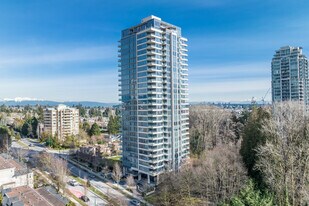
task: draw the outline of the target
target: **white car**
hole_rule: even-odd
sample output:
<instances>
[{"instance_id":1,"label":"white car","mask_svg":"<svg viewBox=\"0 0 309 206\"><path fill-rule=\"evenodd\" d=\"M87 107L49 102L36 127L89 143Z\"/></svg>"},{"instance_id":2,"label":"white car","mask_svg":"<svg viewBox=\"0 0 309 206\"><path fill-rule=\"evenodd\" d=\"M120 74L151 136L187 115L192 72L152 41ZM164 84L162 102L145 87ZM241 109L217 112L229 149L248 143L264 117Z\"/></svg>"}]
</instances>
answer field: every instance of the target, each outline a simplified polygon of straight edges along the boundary
<instances>
[{"instance_id":1,"label":"white car","mask_svg":"<svg viewBox=\"0 0 309 206\"><path fill-rule=\"evenodd\" d=\"M78 186L80 184L75 180L71 180L67 183L69 183L69 185L74 186Z\"/></svg>"}]
</instances>

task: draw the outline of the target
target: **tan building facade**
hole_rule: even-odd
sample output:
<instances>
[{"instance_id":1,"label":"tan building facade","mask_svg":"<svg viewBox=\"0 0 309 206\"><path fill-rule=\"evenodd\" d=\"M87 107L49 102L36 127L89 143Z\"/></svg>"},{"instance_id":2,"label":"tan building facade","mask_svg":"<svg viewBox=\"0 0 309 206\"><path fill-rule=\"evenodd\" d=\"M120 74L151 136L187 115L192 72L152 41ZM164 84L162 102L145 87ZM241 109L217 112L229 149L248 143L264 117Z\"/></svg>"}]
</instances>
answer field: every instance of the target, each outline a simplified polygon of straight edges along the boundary
<instances>
[{"instance_id":1,"label":"tan building facade","mask_svg":"<svg viewBox=\"0 0 309 206\"><path fill-rule=\"evenodd\" d=\"M71 108L67 106L63 105L60 105L56 108L48 108L44 110L44 132L48 132L62 140L66 137L72 135L77 135L79 132L79 110L75 108Z\"/></svg>"}]
</instances>

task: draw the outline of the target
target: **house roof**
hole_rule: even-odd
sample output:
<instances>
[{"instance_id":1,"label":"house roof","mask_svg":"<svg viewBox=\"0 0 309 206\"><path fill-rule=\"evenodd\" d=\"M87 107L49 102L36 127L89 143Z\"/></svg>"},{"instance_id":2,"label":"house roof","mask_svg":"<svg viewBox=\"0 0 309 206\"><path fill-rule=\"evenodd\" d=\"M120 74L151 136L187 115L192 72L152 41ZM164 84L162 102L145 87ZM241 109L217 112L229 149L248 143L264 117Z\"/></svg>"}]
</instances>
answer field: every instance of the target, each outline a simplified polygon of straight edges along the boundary
<instances>
[{"instance_id":1,"label":"house roof","mask_svg":"<svg viewBox=\"0 0 309 206\"><path fill-rule=\"evenodd\" d=\"M53 204L49 203L47 199L46 199L36 191L28 186L22 186L14 188L4 194L4 198L8 198L8 202L21 203L23 203L24 206L35 206L33 205L40 206L54 206Z\"/></svg>"}]
</instances>

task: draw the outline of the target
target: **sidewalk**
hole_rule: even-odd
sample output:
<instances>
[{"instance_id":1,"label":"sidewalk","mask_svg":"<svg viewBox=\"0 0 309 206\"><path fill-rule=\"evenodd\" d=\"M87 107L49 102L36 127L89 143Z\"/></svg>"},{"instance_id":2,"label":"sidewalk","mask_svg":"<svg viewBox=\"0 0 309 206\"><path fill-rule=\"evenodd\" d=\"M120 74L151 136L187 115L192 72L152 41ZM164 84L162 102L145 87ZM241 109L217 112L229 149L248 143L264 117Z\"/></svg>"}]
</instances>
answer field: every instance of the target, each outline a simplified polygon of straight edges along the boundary
<instances>
[{"instance_id":1,"label":"sidewalk","mask_svg":"<svg viewBox=\"0 0 309 206\"><path fill-rule=\"evenodd\" d=\"M37 169L34 170L34 171L41 175L48 183L54 186L54 183L47 177L46 176L46 175L42 173L42 172ZM79 206L83 206L73 198L72 197L67 195L66 197L76 205ZM62 192L61 190L60 192Z\"/></svg>"},{"instance_id":2,"label":"sidewalk","mask_svg":"<svg viewBox=\"0 0 309 206\"><path fill-rule=\"evenodd\" d=\"M143 198L136 195L128 191L123 187L122 186L117 184L111 183L106 179L94 172L85 166L82 165L75 161L76 160L67 159L67 161L82 169L87 171L89 173L97 177L97 178L102 180L106 182L104 183L109 186L113 189L116 187L119 191L121 193L125 195L126 196L130 197L132 199L137 199L141 202L147 205L148 206L152 206L152 205L145 201Z\"/></svg>"}]
</instances>

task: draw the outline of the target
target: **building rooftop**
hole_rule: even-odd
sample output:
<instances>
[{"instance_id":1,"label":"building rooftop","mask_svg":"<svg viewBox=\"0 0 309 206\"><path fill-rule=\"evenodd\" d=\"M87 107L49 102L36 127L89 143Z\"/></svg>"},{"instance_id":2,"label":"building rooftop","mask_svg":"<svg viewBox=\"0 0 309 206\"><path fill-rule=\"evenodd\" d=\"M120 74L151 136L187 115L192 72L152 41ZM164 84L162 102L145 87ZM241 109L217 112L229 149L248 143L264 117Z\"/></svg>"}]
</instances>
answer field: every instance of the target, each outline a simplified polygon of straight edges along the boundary
<instances>
[{"instance_id":1,"label":"building rooftop","mask_svg":"<svg viewBox=\"0 0 309 206\"><path fill-rule=\"evenodd\" d=\"M161 21L161 18L157 17L153 15L150 15L150 16L143 18L141 22L143 23L151 19L155 19Z\"/></svg>"},{"instance_id":2,"label":"building rooftop","mask_svg":"<svg viewBox=\"0 0 309 206\"><path fill-rule=\"evenodd\" d=\"M65 206L69 201L65 198L58 194L57 193L55 189L49 186L47 187L38 188L36 191L42 196L51 204L55 206Z\"/></svg>"},{"instance_id":3,"label":"building rooftop","mask_svg":"<svg viewBox=\"0 0 309 206\"><path fill-rule=\"evenodd\" d=\"M15 168L15 164L12 162L15 161L11 159L7 159L0 155L0 170L6 169Z\"/></svg>"},{"instance_id":4,"label":"building rooftop","mask_svg":"<svg viewBox=\"0 0 309 206\"><path fill-rule=\"evenodd\" d=\"M11 168L15 170L15 175L19 175L28 173L29 172L26 166L20 163L13 159L9 156L6 157L4 154L1 154L0 157L0 170L7 169L11 169Z\"/></svg>"},{"instance_id":5,"label":"building rooftop","mask_svg":"<svg viewBox=\"0 0 309 206\"><path fill-rule=\"evenodd\" d=\"M33 189L28 186L22 186L11 189L5 189L7 190L3 191L4 203L11 205L11 203L13 203L12 205L35 206L53 206L53 204L49 203L46 199Z\"/></svg>"}]
</instances>

